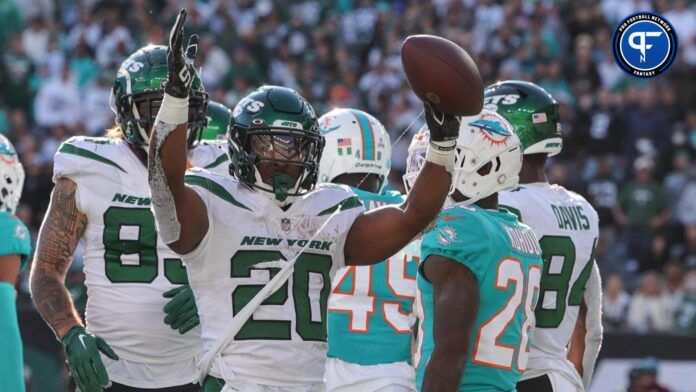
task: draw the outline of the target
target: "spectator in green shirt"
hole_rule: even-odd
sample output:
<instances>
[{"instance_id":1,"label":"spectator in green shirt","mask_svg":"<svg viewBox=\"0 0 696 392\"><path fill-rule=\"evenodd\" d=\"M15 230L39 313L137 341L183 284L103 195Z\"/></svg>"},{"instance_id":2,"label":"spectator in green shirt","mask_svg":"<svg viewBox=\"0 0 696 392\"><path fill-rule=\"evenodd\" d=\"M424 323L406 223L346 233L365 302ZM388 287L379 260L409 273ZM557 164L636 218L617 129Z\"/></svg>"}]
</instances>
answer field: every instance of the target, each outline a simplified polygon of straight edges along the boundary
<instances>
[{"instance_id":1,"label":"spectator in green shirt","mask_svg":"<svg viewBox=\"0 0 696 392\"><path fill-rule=\"evenodd\" d=\"M654 165L651 159L647 157L638 157L634 164L634 172L635 180L626 184L620 192L619 201L613 211L615 220L624 231L624 243L627 247L627 254L629 258L641 262L641 270L646 269L645 258L649 251L654 235L665 226L670 216L667 196L661 186L653 180L653 171Z\"/></svg>"},{"instance_id":2,"label":"spectator in green shirt","mask_svg":"<svg viewBox=\"0 0 696 392\"><path fill-rule=\"evenodd\" d=\"M696 334L696 270L691 270L687 276L685 285L687 292L677 313L675 320L677 330L686 334Z\"/></svg>"}]
</instances>

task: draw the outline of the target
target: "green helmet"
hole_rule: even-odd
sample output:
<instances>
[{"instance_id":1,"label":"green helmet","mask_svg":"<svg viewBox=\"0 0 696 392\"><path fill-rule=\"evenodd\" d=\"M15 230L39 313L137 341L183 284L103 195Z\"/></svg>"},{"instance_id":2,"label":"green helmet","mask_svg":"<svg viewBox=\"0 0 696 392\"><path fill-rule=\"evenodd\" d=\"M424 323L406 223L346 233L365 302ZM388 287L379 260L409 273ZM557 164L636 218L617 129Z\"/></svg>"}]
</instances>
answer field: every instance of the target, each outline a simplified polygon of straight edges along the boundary
<instances>
[{"instance_id":1,"label":"green helmet","mask_svg":"<svg viewBox=\"0 0 696 392\"><path fill-rule=\"evenodd\" d=\"M562 148L562 138L559 111L559 105L547 91L535 84L517 80L509 80L496 83L487 87L484 92L484 108L496 111L512 124L521 141L524 154L531 154L544 153L550 156L558 154Z\"/></svg>"},{"instance_id":2,"label":"green helmet","mask_svg":"<svg viewBox=\"0 0 696 392\"><path fill-rule=\"evenodd\" d=\"M123 62L118 71L111 92L111 106L116 116L116 123L121 129L127 142L135 145L144 146L149 145L149 133L153 125L163 97L162 82L167 78L167 47L159 45L148 45L138 50L132 54ZM205 115L208 99L199 76L195 74L192 86L192 93L189 98L189 136L188 140L190 148L200 137L200 133L205 123Z\"/></svg>"},{"instance_id":3,"label":"green helmet","mask_svg":"<svg viewBox=\"0 0 696 392\"><path fill-rule=\"evenodd\" d=\"M215 101L209 101L207 106L206 117L207 122L205 128L202 129L201 140L222 140L226 138L229 123L232 116L232 111L226 106Z\"/></svg>"},{"instance_id":4,"label":"green helmet","mask_svg":"<svg viewBox=\"0 0 696 392\"><path fill-rule=\"evenodd\" d=\"M301 195L312 189L317 181L319 162L324 144L324 140L319 132L317 117L314 110L308 102L294 90L278 86L262 86L245 97L236 105L232 113L228 137L228 152L230 156L230 171L241 182L253 188L268 192L280 206L285 206L292 203L293 197ZM264 182L256 166L263 161L274 164L295 165L300 167L300 174L297 180L282 172L271 176Z\"/></svg>"}]
</instances>

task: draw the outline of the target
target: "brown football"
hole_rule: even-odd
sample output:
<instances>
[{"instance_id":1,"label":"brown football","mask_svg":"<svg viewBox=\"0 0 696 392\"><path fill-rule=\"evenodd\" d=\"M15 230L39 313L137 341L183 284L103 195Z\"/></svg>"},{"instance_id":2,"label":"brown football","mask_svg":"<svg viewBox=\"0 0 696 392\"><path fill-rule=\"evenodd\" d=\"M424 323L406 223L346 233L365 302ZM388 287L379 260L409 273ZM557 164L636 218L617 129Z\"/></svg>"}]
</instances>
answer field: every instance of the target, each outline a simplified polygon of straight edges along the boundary
<instances>
[{"instance_id":1,"label":"brown football","mask_svg":"<svg viewBox=\"0 0 696 392\"><path fill-rule=\"evenodd\" d=\"M483 82L476 64L465 50L453 42L441 37L430 35L413 35L406 38L403 44L401 54L402 62L407 79L416 95L423 101L429 101L435 109L445 113L462 116L470 116L480 113L483 106Z\"/></svg>"}]
</instances>

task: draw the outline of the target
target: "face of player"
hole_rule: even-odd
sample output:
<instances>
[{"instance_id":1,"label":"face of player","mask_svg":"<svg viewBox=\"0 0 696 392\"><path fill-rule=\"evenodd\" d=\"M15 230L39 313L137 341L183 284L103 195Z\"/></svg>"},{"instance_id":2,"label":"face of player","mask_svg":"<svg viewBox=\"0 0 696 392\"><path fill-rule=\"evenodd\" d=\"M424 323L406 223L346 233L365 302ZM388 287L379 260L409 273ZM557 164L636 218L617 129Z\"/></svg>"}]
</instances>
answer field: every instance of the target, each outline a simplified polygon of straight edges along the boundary
<instances>
[{"instance_id":1,"label":"face of player","mask_svg":"<svg viewBox=\"0 0 696 392\"><path fill-rule=\"evenodd\" d=\"M296 137L285 135L255 135L250 138L251 151L259 160L256 166L263 182L267 184L272 184L272 178L280 174L284 174L290 177L295 183L302 173L303 168L301 165L304 159L306 153L304 143L300 137Z\"/></svg>"}]
</instances>

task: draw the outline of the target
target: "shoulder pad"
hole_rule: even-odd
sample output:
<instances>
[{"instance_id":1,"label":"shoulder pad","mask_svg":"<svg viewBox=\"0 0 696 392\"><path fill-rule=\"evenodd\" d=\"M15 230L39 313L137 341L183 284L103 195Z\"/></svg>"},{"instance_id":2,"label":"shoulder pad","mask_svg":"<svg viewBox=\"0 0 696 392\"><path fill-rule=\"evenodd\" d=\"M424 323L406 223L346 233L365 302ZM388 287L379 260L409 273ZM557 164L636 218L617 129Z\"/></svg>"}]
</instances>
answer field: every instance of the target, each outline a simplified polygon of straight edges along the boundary
<instances>
[{"instance_id":1,"label":"shoulder pad","mask_svg":"<svg viewBox=\"0 0 696 392\"><path fill-rule=\"evenodd\" d=\"M194 186L204 189L209 193L240 208L251 210L251 206L245 198L240 196L240 188L242 185L234 178L228 175L223 175L201 168L194 168L187 171L185 175L185 182L187 185Z\"/></svg>"},{"instance_id":2,"label":"shoulder pad","mask_svg":"<svg viewBox=\"0 0 696 392\"><path fill-rule=\"evenodd\" d=\"M18 254L22 256L22 266L24 265L31 252L31 240L29 231L22 221L12 215L6 214L2 214L0 217L0 236L3 240L0 244L0 256L7 255Z\"/></svg>"},{"instance_id":3,"label":"shoulder pad","mask_svg":"<svg viewBox=\"0 0 696 392\"><path fill-rule=\"evenodd\" d=\"M95 171L99 171L103 173L104 167L106 167L126 173L126 169L122 161L122 151L119 146L120 141L106 138L89 137L81 136L73 136L61 144L55 155L54 162L54 173L53 178L54 182L61 177L78 177L86 172Z\"/></svg>"},{"instance_id":4,"label":"shoulder pad","mask_svg":"<svg viewBox=\"0 0 696 392\"><path fill-rule=\"evenodd\" d=\"M227 164L229 160L226 150L226 145L213 141L203 141L189 152L189 160L192 167L198 167L221 173L227 173L229 169Z\"/></svg>"},{"instance_id":5,"label":"shoulder pad","mask_svg":"<svg viewBox=\"0 0 696 392\"><path fill-rule=\"evenodd\" d=\"M316 189L303 196L296 201L302 203L306 206L308 215L315 215L319 216L332 214L338 210L343 211L359 208L364 212L364 206L355 193L350 187L338 184L320 184Z\"/></svg>"}]
</instances>

